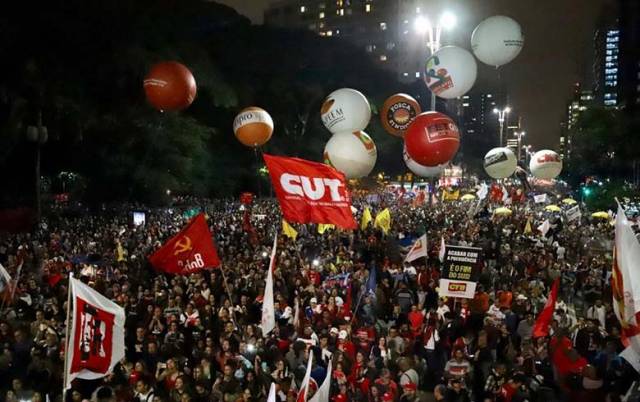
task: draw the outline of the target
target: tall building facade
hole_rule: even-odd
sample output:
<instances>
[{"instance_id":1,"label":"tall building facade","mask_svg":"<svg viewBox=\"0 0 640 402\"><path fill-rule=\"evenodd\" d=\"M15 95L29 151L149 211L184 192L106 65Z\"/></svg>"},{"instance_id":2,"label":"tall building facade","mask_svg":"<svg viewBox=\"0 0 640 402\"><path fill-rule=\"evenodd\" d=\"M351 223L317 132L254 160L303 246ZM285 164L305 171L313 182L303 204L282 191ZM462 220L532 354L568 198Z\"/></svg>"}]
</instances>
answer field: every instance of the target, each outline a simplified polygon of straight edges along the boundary
<instances>
[{"instance_id":1,"label":"tall building facade","mask_svg":"<svg viewBox=\"0 0 640 402\"><path fill-rule=\"evenodd\" d=\"M620 66L620 30L617 22L600 28L596 31L595 38L595 54L594 63L595 91L597 95L598 103L608 108L618 108L621 100L620 88L622 84L620 78L621 71Z\"/></svg>"},{"instance_id":2,"label":"tall building facade","mask_svg":"<svg viewBox=\"0 0 640 402\"><path fill-rule=\"evenodd\" d=\"M382 66L396 73L399 80L403 82L412 82L421 77L423 68L422 64L428 55L426 38L419 36L414 29L415 19L423 13L424 1L414 0L391 1L355 0L283 0L274 4L265 11L264 20L267 25L284 28L307 29L328 37L340 37L365 50Z\"/></svg>"},{"instance_id":3,"label":"tall building facade","mask_svg":"<svg viewBox=\"0 0 640 402\"><path fill-rule=\"evenodd\" d=\"M571 157L572 133L580 117L580 115L593 106L596 101L594 91L587 89L583 89L580 83L575 83L572 98L567 104L566 115L565 119L561 124L561 134L558 151L563 157L567 159Z\"/></svg>"}]
</instances>

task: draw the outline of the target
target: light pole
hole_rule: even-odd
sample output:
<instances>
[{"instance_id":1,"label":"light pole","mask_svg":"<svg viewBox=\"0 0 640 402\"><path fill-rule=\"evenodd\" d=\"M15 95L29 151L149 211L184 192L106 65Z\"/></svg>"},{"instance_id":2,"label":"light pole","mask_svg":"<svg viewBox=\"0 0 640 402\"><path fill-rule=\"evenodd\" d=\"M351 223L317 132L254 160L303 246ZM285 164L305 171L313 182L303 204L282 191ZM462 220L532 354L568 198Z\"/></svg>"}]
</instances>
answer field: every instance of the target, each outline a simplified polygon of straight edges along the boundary
<instances>
[{"instance_id":1,"label":"light pole","mask_svg":"<svg viewBox=\"0 0 640 402\"><path fill-rule=\"evenodd\" d=\"M27 129L26 136L28 141L35 143L36 147L35 174L35 197L36 217L38 224L41 219L41 178L40 172L41 150L41 146L47 142L48 138L48 128L42 125L42 112L39 110L37 120L37 126L28 126Z\"/></svg>"},{"instance_id":2,"label":"light pole","mask_svg":"<svg viewBox=\"0 0 640 402\"><path fill-rule=\"evenodd\" d=\"M427 16L422 16L417 17L414 23L414 27L417 32L424 37L424 36L428 36L427 44L431 56L440 49L441 45L440 41L441 35L443 29L447 30L451 29L456 25L457 19L455 15L450 12L444 12L440 17L435 27L431 23ZM436 94L431 90L431 110L436 111Z\"/></svg>"},{"instance_id":3,"label":"light pole","mask_svg":"<svg viewBox=\"0 0 640 402\"><path fill-rule=\"evenodd\" d=\"M499 146L502 147L503 145L503 132L505 121L506 118L508 121L508 115L512 109L508 106L501 110L500 110L496 108L493 109L493 113L498 115L498 119L500 131L500 139Z\"/></svg>"},{"instance_id":4,"label":"light pole","mask_svg":"<svg viewBox=\"0 0 640 402\"><path fill-rule=\"evenodd\" d=\"M522 136L523 138L526 134L526 132L525 131L521 131L519 132L514 132L514 136L516 136L518 141L518 146L517 144L518 150L517 159L519 163L521 159L521 152L522 146L521 141L522 143Z\"/></svg>"}]
</instances>

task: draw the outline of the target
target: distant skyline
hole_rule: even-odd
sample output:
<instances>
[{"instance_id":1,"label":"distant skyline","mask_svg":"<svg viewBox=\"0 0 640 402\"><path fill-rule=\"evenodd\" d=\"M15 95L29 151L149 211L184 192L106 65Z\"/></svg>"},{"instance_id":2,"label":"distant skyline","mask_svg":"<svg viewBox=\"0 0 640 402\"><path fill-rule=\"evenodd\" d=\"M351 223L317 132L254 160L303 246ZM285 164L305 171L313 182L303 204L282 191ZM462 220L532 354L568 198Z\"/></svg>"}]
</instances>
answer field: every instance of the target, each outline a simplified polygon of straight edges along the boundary
<instances>
[{"instance_id":1,"label":"distant skyline","mask_svg":"<svg viewBox=\"0 0 640 402\"><path fill-rule=\"evenodd\" d=\"M540 0L536 1L484 0L476 2L465 0L433 0L424 2L427 10L435 10L428 15L437 15L445 8L455 13L458 18L458 24L454 31L443 33L443 44L453 44L470 49L470 35L477 24L489 16L499 14L510 16L519 22L525 34L525 45L520 55L511 63L497 70L479 63L479 76L476 86L480 88L494 88L506 86L512 108L522 119L523 128L527 133L526 142L538 147L557 148L561 125L566 111L566 103L570 98L574 84L590 77L591 62L589 58L593 51L593 39L597 21L601 14L605 4L615 4L615 0ZM262 24L264 11L273 0L219 0L224 4L231 6L257 24ZM592 83L586 82L587 87Z\"/></svg>"}]
</instances>

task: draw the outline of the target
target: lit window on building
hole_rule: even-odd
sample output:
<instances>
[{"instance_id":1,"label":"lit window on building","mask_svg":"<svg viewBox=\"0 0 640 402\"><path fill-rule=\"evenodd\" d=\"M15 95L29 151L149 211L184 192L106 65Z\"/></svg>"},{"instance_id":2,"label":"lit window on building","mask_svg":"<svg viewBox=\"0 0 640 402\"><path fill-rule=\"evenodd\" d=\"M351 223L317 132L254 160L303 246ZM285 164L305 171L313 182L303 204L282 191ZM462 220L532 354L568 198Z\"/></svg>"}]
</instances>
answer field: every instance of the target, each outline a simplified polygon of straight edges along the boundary
<instances>
[{"instance_id":1,"label":"lit window on building","mask_svg":"<svg viewBox=\"0 0 640 402\"><path fill-rule=\"evenodd\" d=\"M462 106L464 107L468 107L471 105L468 103L463 103Z\"/></svg>"},{"instance_id":2,"label":"lit window on building","mask_svg":"<svg viewBox=\"0 0 640 402\"><path fill-rule=\"evenodd\" d=\"M343 5L343 0L336 0L336 4L338 7L342 7Z\"/></svg>"},{"instance_id":3,"label":"lit window on building","mask_svg":"<svg viewBox=\"0 0 640 402\"><path fill-rule=\"evenodd\" d=\"M420 78L421 75L420 72L416 72L415 75L416 78ZM639 85L639 89L640 91L640 87Z\"/></svg>"},{"instance_id":4,"label":"lit window on building","mask_svg":"<svg viewBox=\"0 0 640 402\"><path fill-rule=\"evenodd\" d=\"M492 94L487 94L487 96L486 94L487 98L492 98Z\"/></svg>"},{"instance_id":5,"label":"lit window on building","mask_svg":"<svg viewBox=\"0 0 640 402\"><path fill-rule=\"evenodd\" d=\"M373 52L374 48L374 45L367 45L365 49L366 49L366 51L370 53Z\"/></svg>"},{"instance_id":6,"label":"lit window on building","mask_svg":"<svg viewBox=\"0 0 640 402\"><path fill-rule=\"evenodd\" d=\"M409 73L408 72L404 72L403 75L404 77L408 77L409 75Z\"/></svg>"},{"instance_id":7,"label":"lit window on building","mask_svg":"<svg viewBox=\"0 0 640 402\"><path fill-rule=\"evenodd\" d=\"M395 43L393 42L388 42L386 46L387 51L388 50L391 50L395 48Z\"/></svg>"},{"instance_id":8,"label":"lit window on building","mask_svg":"<svg viewBox=\"0 0 640 402\"><path fill-rule=\"evenodd\" d=\"M371 4L365 4L365 12L369 13L369 11L370 13L372 8Z\"/></svg>"},{"instance_id":9,"label":"lit window on building","mask_svg":"<svg viewBox=\"0 0 640 402\"><path fill-rule=\"evenodd\" d=\"M340 34L340 30L336 30L335 34L338 35Z\"/></svg>"},{"instance_id":10,"label":"lit window on building","mask_svg":"<svg viewBox=\"0 0 640 402\"><path fill-rule=\"evenodd\" d=\"M387 25L386 22L382 22L378 25L380 25L380 29L382 30L386 30L387 29Z\"/></svg>"},{"instance_id":11,"label":"lit window on building","mask_svg":"<svg viewBox=\"0 0 640 402\"><path fill-rule=\"evenodd\" d=\"M469 99L469 96L467 95L462 96L463 99Z\"/></svg>"},{"instance_id":12,"label":"lit window on building","mask_svg":"<svg viewBox=\"0 0 640 402\"><path fill-rule=\"evenodd\" d=\"M300 13L304 13L306 11L306 7L304 6L300 6Z\"/></svg>"},{"instance_id":13,"label":"lit window on building","mask_svg":"<svg viewBox=\"0 0 640 402\"><path fill-rule=\"evenodd\" d=\"M325 27L325 23L324 22L320 22L318 26L320 27L318 28L322 28L321 29Z\"/></svg>"},{"instance_id":14,"label":"lit window on building","mask_svg":"<svg viewBox=\"0 0 640 402\"><path fill-rule=\"evenodd\" d=\"M379 59L381 60L379 61L385 61L387 60L387 56L385 55L380 55Z\"/></svg>"},{"instance_id":15,"label":"lit window on building","mask_svg":"<svg viewBox=\"0 0 640 402\"><path fill-rule=\"evenodd\" d=\"M325 14L324 12L320 12L319 15L319 19L323 19L325 18Z\"/></svg>"},{"instance_id":16,"label":"lit window on building","mask_svg":"<svg viewBox=\"0 0 640 402\"><path fill-rule=\"evenodd\" d=\"M605 75L612 75L617 73L618 71L618 69L616 68L609 68L605 69Z\"/></svg>"},{"instance_id":17,"label":"lit window on building","mask_svg":"<svg viewBox=\"0 0 640 402\"><path fill-rule=\"evenodd\" d=\"M605 106L615 106L617 103L617 101L615 100L605 100L604 103Z\"/></svg>"},{"instance_id":18,"label":"lit window on building","mask_svg":"<svg viewBox=\"0 0 640 402\"><path fill-rule=\"evenodd\" d=\"M344 16L344 9L340 8L341 9L336 10L336 14L340 16Z\"/></svg>"},{"instance_id":19,"label":"lit window on building","mask_svg":"<svg viewBox=\"0 0 640 402\"><path fill-rule=\"evenodd\" d=\"M327 31L326 34L328 36L333 36L333 31L329 30L331 31Z\"/></svg>"}]
</instances>

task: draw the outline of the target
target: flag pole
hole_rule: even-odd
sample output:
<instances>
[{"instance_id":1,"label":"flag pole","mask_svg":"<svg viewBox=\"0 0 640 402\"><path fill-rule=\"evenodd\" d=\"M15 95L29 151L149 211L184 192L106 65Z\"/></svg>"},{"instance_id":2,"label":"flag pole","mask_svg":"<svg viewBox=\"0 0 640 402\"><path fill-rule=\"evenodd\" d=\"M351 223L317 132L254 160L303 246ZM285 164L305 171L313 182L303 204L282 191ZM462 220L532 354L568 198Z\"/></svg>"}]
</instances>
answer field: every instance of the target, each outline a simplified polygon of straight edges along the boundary
<instances>
[{"instance_id":1,"label":"flag pole","mask_svg":"<svg viewBox=\"0 0 640 402\"><path fill-rule=\"evenodd\" d=\"M23 268L24 259L18 266L15 280L11 290L11 295L10 299L12 303L15 295L15 293L21 276L22 266Z\"/></svg>"},{"instance_id":2,"label":"flag pole","mask_svg":"<svg viewBox=\"0 0 640 402\"><path fill-rule=\"evenodd\" d=\"M62 391L62 401L66 400L65 399L65 395L67 387L68 371L68 365L69 347L68 343L70 322L71 302L72 286L73 272L69 272L69 277L68 292L67 305L66 322L65 333L64 350L65 354L64 363L64 369Z\"/></svg>"},{"instance_id":3,"label":"flag pole","mask_svg":"<svg viewBox=\"0 0 640 402\"><path fill-rule=\"evenodd\" d=\"M239 329L235 317L235 307L233 304L233 300L231 296L226 278L224 271L224 267L225 266L221 265L220 270L222 275L224 287L228 297L229 297L230 305L232 306L230 311L232 320L236 329Z\"/></svg>"}]
</instances>

